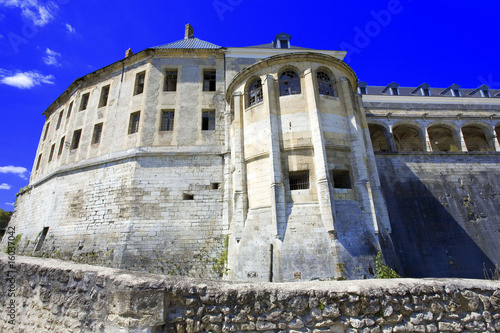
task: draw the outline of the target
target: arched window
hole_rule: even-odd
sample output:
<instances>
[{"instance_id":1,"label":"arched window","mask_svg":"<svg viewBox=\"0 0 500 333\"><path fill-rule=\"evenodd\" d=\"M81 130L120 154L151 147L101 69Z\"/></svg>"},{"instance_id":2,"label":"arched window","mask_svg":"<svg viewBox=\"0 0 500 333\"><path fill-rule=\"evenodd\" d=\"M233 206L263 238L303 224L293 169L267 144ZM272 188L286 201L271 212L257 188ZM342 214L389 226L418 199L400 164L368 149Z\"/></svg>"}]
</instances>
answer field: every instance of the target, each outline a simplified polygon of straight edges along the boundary
<instances>
[{"instance_id":1,"label":"arched window","mask_svg":"<svg viewBox=\"0 0 500 333\"><path fill-rule=\"evenodd\" d=\"M294 71L292 70L285 70L281 75L279 79L280 89L280 96L299 94L301 93L300 82L300 78L298 74Z\"/></svg>"},{"instance_id":2,"label":"arched window","mask_svg":"<svg viewBox=\"0 0 500 333\"><path fill-rule=\"evenodd\" d=\"M263 96L261 79L259 78L260 79L256 79L249 85L248 92L248 106L251 106L260 102L263 100Z\"/></svg>"},{"instance_id":3,"label":"arched window","mask_svg":"<svg viewBox=\"0 0 500 333\"><path fill-rule=\"evenodd\" d=\"M335 96L333 85L333 84L329 76L324 72L317 72L317 78L319 93L322 95Z\"/></svg>"}]
</instances>

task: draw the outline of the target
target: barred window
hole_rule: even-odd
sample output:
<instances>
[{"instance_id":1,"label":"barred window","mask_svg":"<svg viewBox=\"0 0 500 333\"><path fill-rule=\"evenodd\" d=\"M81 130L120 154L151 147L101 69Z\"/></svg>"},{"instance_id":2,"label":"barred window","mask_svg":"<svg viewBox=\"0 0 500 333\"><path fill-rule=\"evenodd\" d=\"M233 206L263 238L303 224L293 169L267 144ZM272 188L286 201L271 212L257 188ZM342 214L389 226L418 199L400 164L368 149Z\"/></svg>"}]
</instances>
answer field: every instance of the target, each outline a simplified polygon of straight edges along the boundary
<instances>
[{"instance_id":1,"label":"barred window","mask_svg":"<svg viewBox=\"0 0 500 333\"><path fill-rule=\"evenodd\" d=\"M174 111L162 111L162 114L160 131L173 131L174 123Z\"/></svg>"},{"instance_id":2,"label":"barred window","mask_svg":"<svg viewBox=\"0 0 500 333\"><path fill-rule=\"evenodd\" d=\"M54 143L51 147L50 153L49 156L48 162L51 162L52 160L55 148L55 144Z\"/></svg>"},{"instance_id":3,"label":"barred window","mask_svg":"<svg viewBox=\"0 0 500 333\"><path fill-rule=\"evenodd\" d=\"M45 128L44 137L43 135L43 140L46 140L48 133L50 125L50 122L48 122Z\"/></svg>"},{"instance_id":4,"label":"barred window","mask_svg":"<svg viewBox=\"0 0 500 333\"><path fill-rule=\"evenodd\" d=\"M289 177L290 190L296 190L309 189L309 170L304 170L306 171L300 171L290 172Z\"/></svg>"},{"instance_id":5,"label":"barred window","mask_svg":"<svg viewBox=\"0 0 500 333\"><path fill-rule=\"evenodd\" d=\"M102 133L103 123L99 123L94 126L93 136L92 140L92 144L97 144L101 141L100 140Z\"/></svg>"},{"instance_id":6,"label":"barred window","mask_svg":"<svg viewBox=\"0 0 500 333\"><path fill-rule=\"evenodd\" d=\"M215 130L215 111L213 110L209 111L203 111L202 116L202 130Z\"/></svg>"},{"instance_id":7,"label":"barred window","mask_svg":"<svg viewBox=\"0 0 500 333\"><path fill-rule=\"evenodd\" d=\"M348 170L332 170L332 174L333 186L334 188L347 189L352 189L350 175Z\"/></svg>"},{"instance_id":8,"label":"barred window","mask_svg":"<svg viewBox=\"0 0 500 333\"><path fill-rule=\"evenodd\" d=\"M248 105L251 106L260 102L263 100L263 96L261 79L256 79L250 84L248 92Z\"/></svg>"},{"instance_id":9,"label":"barred window","mask_svg":"<svg viewBox=\"0 0 500 333\"><path fill-rule=\"evenodd\" d=\"M145 78L145 72L141 72L136 75L136 78L134 90L134 95L142 94L144 90Z\"/></svg>"},{"instance_id":10,"label":"barred window","mask_svg":"<svg viewBox=\"0 0 500 333\"><path fill-rule=\"evenodd\" d=\"M280 90L280 96L299 94L301 93L300 81L300 77L299 76L296 72L291 70L288 70L283 72L280 76L279 80Z\"/></svg>"},{"instance_id":11,"label":"barred window","mask_svg":"<svg viewBox=\"0 0 500 333\"><path fill-rule=\"evenodd\" d=\"M216 71L214 70L204 70L203 75L203 91L215 91L216 89Z\"/></svg>"},{"instance_id":12,"label":"barred window","mask_svg":"<svg viewBox=\"0 0 500 333\"><path fill-rule=\"evenodd\" d=\"M110 87L110 85L107 85L101 89L101 94L99 103L99 107L102 107L107 105L109 93Z\"/></svg>"},{"instance_id":13,"label":"barred window","mask_svg":"<svg viewBox=\"0 0 500 333\"><path fill-rule=\"evenodd\" d=\"M166 70L165 74L164 91L176 91L177 77L177 70Z\"/></svg>"},{"instance_id":14,"label":"barred window","mask_svg":"<svg viewBox=\"0 0 500 333\"><path fill-rule=\"evenodd\" d=\"M58 150L58 156L62 154L63 149L65 141L65 136L63 136L60 141L59 147Z\"/></svg>"},{"instance_id":15,"label":"barred window","mask_svg":"<svg viewBox=\"0 0 500 333\"><path fill-rule=\"evenodd\" d=\"M129 134L137 133L139 128L140 112L135 112L130 115L129 130Z\"/></svg>"},{"instance_id":16,"label":"barred window","mask_svg":"<svg viewBox=\"0 0 500 333\"><path fill-rule=\"evenodd\" d=\"M73 101L69 104L68 111L66 118L67 120L70 116L72 111L73 105Z\"/></svg>"},{"instance_id":17,"label":"barred window","mask_svg":"<svg viewBox=\"0 0 500 333\"><path fill-rule=\"evenodd\" d=\"M81 139L81 134L82 130L81 129L79 130L74 131L73 135L73 139L71 147L71 149L77 149L79 147L80 137Z\"/></svg>"},{"instance_id":18,"label":"barred window","mask_svg":"<svg viewBox=\"0 0 500 333\"><path fill-rule=\"evenodd\" d=\"M334 87L333 89L333 84L329 76L324 72L317 72L317 79L319 92L321 95L334 96L335 96Z\"/></svg>"},{"instance_id":19,"label":"barred window","mask_svg":"<svg viewBox=\"0 0 500 333\"><path fill-rule=\"evenodd\" d=\"M90 93L85 93L87 94L83 94L81 99L80 106L80 111L86 110L88 105L89 99L89 97Z\"/></svg>"},{"instance_id":20,"label":"barred window","mask_svg":"<svg viewBox=\"0 0 500 333\"><path fill-rule=\"evenodd\" d=\"M57 122L56 126L56 130L58 130L61 124L62 118L63 118L63 114L64 110L63 110L61 111L60 111Z\"/></svg>"}]
</instances>

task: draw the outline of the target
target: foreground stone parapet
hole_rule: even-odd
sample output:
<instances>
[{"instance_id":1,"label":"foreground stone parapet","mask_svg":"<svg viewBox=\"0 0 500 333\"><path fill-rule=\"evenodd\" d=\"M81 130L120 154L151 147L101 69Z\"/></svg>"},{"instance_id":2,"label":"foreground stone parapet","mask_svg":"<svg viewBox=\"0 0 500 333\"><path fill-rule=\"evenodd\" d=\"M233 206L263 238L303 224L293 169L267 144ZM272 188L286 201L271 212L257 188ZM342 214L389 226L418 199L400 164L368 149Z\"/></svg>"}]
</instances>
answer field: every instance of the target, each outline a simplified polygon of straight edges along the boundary
<instances>
[{"instance_id":1,"label":"foreground stone parapet","mask_svg":"<svg viewBox=\"0 0 500 333\"><path fill-rule=\"evenodd\" d=\"M2 254L0 258L0 331L11 332L254 332L258 331L277 332L500 332L500 282L481 280L451 279L405 279L326 282L316 281L293 283L229 283L141 273L72 263L56 260L16 256L14 262ZM13 314L14 323L9 323L9 314ZM14 311L9 311L9 305L15 303ZM8 293L13 286L14 294Z\"/></svg>"}]
</instances>

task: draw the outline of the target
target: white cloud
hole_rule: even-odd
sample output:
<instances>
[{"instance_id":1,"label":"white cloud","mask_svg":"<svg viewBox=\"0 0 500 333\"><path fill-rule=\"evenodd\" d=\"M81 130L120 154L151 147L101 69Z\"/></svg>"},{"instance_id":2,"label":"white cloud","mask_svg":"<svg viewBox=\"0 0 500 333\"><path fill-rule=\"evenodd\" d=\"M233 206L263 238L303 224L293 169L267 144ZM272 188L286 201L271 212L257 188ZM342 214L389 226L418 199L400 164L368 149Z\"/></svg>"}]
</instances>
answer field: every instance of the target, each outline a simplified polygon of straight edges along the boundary
<instances>
[{"instance_id":1,"label":"white cloud","mask_svg":"<svg viewBox=\"0 0 500 333\"><path fill-rule=\"evenodd\" d=\"M53 1L46 1L42 3L37 0L0 0L0 5L8 7L16 7L21 9L21 15L32 22L37 26L43 26L45 25L54 19L54 15L58 8L57 4Z\"/></svg>"},{"instance_id":2,"label":"white cloud","mask_svg":"<svg viewBox=\"0 0 500 333\"><path fill-rule=\"evenodd\" d=\"M71 24L66 23L65 26L69 33L75 34L74 33L76 32L75 28L70 25Z\"/></svg>"},{"instance_id":3,"label":"white cloud","mask_svg":"<svg viewBox=\"0 0 500 333\"><path fill-rule=\"evenodd\" d=\"M41 84L54 84L54 79L55 79L53 75L44 75L39 73L35 71L23 72L13 73L6 70L0 69L0 83L16 87L22 89L28 89Z\"/></svg>"},{"instance_id":4,"label":"white cloud","mask_svg":"<svg viewBox=\"0 0 500 333\"><path fill-rule=\"evenodd\" d=\"M60 65L57 59L59 57L61 57L61 54L48 48L47 47L45 54L46 52L46 56L42 58L44 59L45 64L50 65L56 66L60 66Z\"/></svg>"},{"instance_id":5,"label":"white cloud","mask_svg":"<svg viewBox=\"0 0 500 333\"><path fill-rule=\"evenodd\" d=\"M16 174L20 177L24 179L28 179L27 178L25 174L29 171L27 169L23 167L9 166L2 166L4 167L0 167L0 173L11 173Z\"/></svg>"},{"instance_id":6,"label":"white cloud","mask_svg":"<svg viewBox=\"0 0 500 333\"><path fill-rule=\"evenodd\" d=\"M0 35L0 39L1 39L5 38L1 33Z\"/></svg>"},{"instance_id":7,"label":"white cloud","mask_svg":"<svg viewBox=\"0 0 500 333\"><path fill-rule=\"evenodd\" d=\"M5 183L1 183L3 184L0 184L0 190L10 190L11 186L11 185Z\"/></svg>"},{"instance_id":8,"label":"white cloud","mask_svg":"<svg viewBox=\"0 0 500 333\"><path fill-rule=\"evenodd\" d=\"M4 203L7 205L15 206L15 203Z\"/></svg>"}]
</instances>

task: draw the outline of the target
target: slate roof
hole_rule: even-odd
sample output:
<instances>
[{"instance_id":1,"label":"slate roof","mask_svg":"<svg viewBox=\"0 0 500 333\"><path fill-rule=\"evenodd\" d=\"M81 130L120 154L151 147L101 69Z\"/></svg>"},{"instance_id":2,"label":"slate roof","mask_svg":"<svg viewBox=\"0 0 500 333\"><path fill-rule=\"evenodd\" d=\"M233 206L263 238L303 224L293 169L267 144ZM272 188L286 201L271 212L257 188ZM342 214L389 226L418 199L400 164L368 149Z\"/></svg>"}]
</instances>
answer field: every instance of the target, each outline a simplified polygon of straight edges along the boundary
<instances>
[{"instance_id":1,"label":"slate roof","mask_svg":"<svg viewBox=\"0 0 500 333\"><path fill-rule=\"evenodd\" d=\"M386 86L374 86L366 85L366 95L390 95L390 93L386 88ZM421 96L420 91L414 87L404 87L398 86L399 96ZM447 96L452 97L451 93L449 89L443 88L433 88L429 88L430 93L430 97L440 97ZM474 89L460 88L460 97L482 97L477 93L479 88ZM490 97L493 98L500 98L500 89L489 89Z\"/></svg>"},{"instance_id":2,"label":"slate roof","mask_svg":"<svg viewBox=\"0 0 500 333\"><path fill-rule=\"evenodd\" d=\"M152 49L219 49L223 47L201 40L195 37L188 37L190 38L185 38L181 40L170 43L152 47Z\"/></svg>"},{"instance_id":3,"label":"slate roof","mask_svg":"<svg viewBox=\"0 0 500 333\"><path fill-rule=\"evenodd\" d=\"M248 46L244 48L258 48L271 49L275 49L274 44L275 43L267 43L269 44L264 44L252 46ZM299 47L291 45L288 49L292 49L309 50L313 50L309 48ZM283 50L282 48L281 50Z\"/></svg>"}]
</instances>

